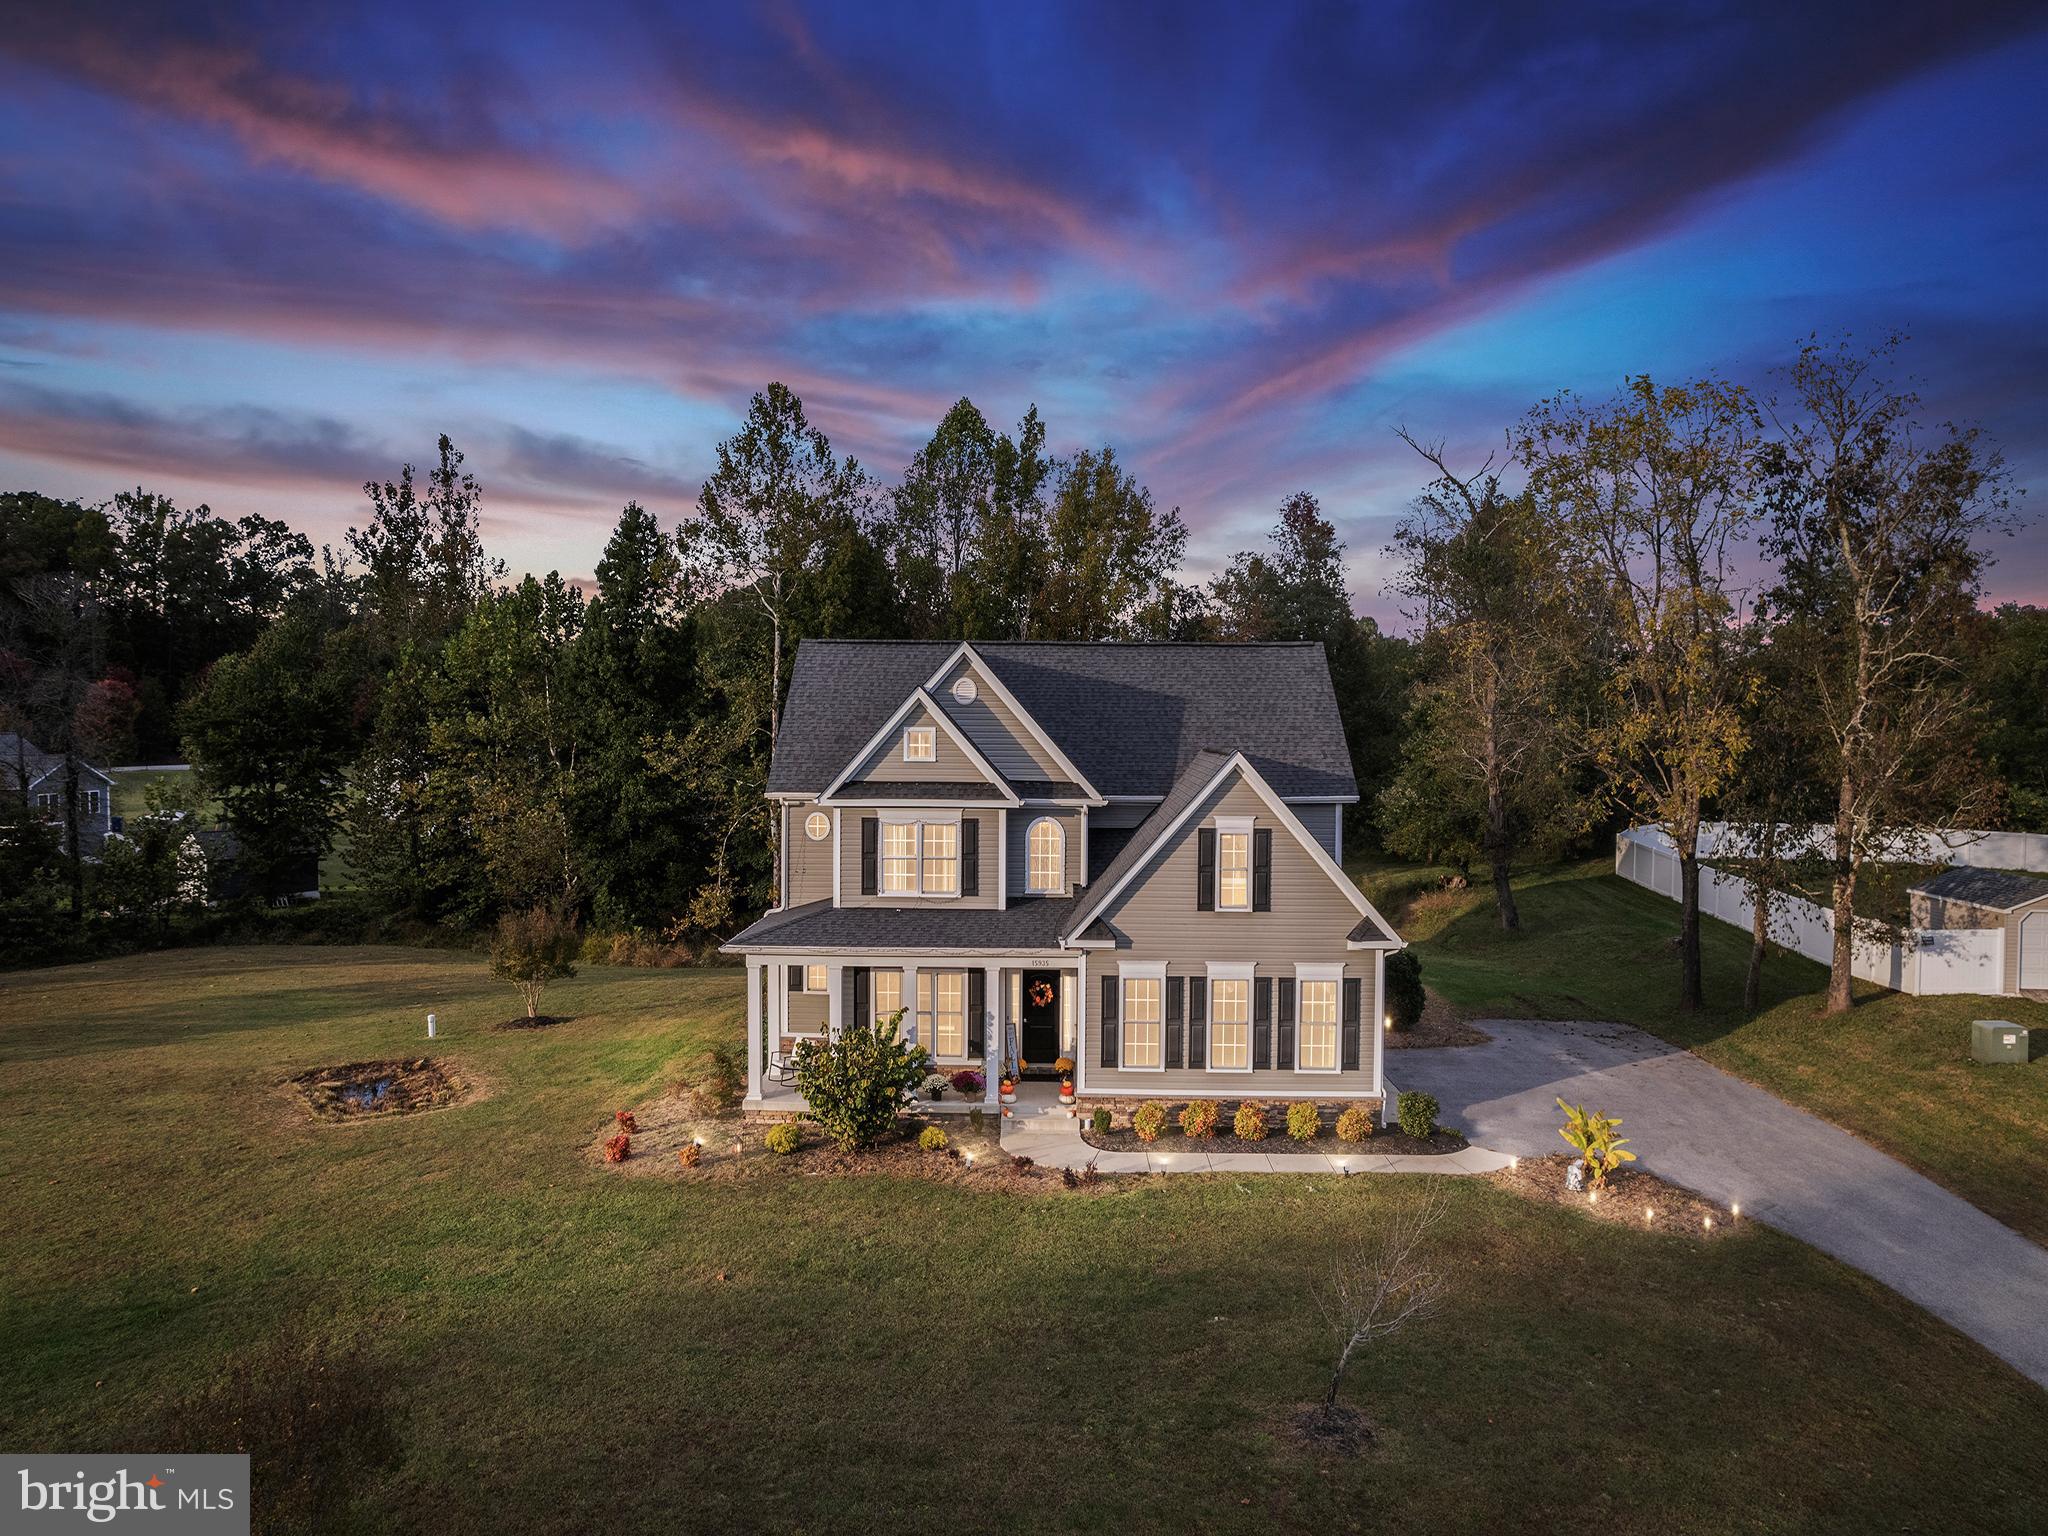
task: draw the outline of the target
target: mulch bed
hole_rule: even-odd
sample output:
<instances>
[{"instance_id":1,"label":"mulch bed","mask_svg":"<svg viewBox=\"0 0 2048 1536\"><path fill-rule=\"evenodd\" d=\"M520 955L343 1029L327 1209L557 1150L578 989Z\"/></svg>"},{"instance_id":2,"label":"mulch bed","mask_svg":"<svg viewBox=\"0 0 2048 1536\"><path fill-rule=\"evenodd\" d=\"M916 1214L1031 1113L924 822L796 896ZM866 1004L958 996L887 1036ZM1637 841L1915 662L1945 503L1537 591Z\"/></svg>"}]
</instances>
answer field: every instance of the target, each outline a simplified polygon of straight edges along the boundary
<instances>
[{"instance_id":1,"label":"mulch bed","mask_svg":"<svg viewBox=\"0 0 2048 1536\"><path fill-rule=\"evenodd\" d=\"M1386 1047L1391 1050L1455 1047L1487 1043L1492 1037L1466 1022L1455 1007L1437 993L1425 987L1425 1008L1416 1026L1408 1030L1383 1030Z\"/></svg>"},{"instance_id":2,"label":"mulch bed","mask_svg":"<svg viewBox=\"0 0 2048 1536\"><path fill-rule=\"evenodd\" d=\"M404 1060L365 1062L314 1069L289 1079L302 1093L307 1106L318 1118L339 1121L361 1120L449 1107L470 1096L473 1087L441 1063L425 1057Z\"/></svg>"},{"instance_id":3,"label":"mulch bed","mask_svg":"<svg viewBox=\"0 0 2048 1536\"><path fill-rule=\"evenodd\" d=\"M543 1016L530 1017L520 1016L502 1021L492 1026L495 1031L511 1031L548 1028L573 1022L573 1016Z\"/></svg>"},{"instance_id":4,"label":"mulch bed","mask_svg":"<svg viewBox=\"0 0 2048 1536\"><path fill-rule=\"evenodd\" d=\"M1369 1419L1363 1412L1348 1405L1303 1404L1288 1417L1288 1429L1307 1449L1354 1458L1364 1454L1373 1445L1374 1437Z\"/></svg>"},{"instance_id":5,"label":"mulch bed","mask_svg":"<svg viewBox=\"0 0 2048 1536\"><path fill-rule=\"evenodd\" d=\"M1688 1189L1668 1183L1637 1164L1628 1165L1610 1176L1596 1201L1587 1191L1571 1192L1566 1187L1566 1169L1576 1154L1563 1152L1538 1158L1522 1158L1516 1167L1501 1169L1484 1177L1523 1197L1572 1209L1591 1219L1698 1240L1719 1239L1745 1226L1747 1218L1736 1218L1725 1208Z\"/></svg>"},{"instance_id":6,"label":"mulch bed","mask_svg":"<svg viewBox=\"0 0 2048 1536\"><path fill-rule=\"evenodd\" d=\"M1083 1122L1082 1138L1088 1146L1114 1151L1194 1152L1364 1156L1449 1154L1469 1145L1462 1135L1442 1130L1427 1140L1418 1140L1396 1129L1380 1130L1363 1142L1347 1142L1336 1137L1326 1117L1324 1133L1311 1142L1299 1142L1276 1129L1261 1141L1242 1141L1229 1130L1231 1115L1222 1116L1217 1134L1199 1140L1182 1134L1170 1115L1168 1129L1149 1145L1128 1128L1099 1133Z\"/></svg>"}]
</instances>

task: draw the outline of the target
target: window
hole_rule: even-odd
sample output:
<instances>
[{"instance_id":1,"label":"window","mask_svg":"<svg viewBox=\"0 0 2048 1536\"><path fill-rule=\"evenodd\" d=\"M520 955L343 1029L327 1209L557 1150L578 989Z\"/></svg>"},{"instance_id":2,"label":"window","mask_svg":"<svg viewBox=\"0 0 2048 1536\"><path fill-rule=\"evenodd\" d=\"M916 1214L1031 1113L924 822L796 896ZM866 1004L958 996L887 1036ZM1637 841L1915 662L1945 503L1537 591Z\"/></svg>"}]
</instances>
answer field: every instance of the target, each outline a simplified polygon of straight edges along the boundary
<instances>
[{"instance_id":1,"label":"window","mask_svg":"<svg viewBox=\"0 0 2048 1536\"><path fill-rule=\"evenodd\" d=\"M902 971L894 969L879 968L871 971L870 978L875 1023L884 1021L902 1008Z\"/></svg>"},{"instance_id":2,"label":"window","mask_svg":"<svg viewBox=\"0 0 2048 1536\"><path fill-rule=\"evenodd\" d=\"M1056 892L1064 887L1064 830L1056 818L1044 817L1032 822L1027 837L1027 891L1035 893Z\"/></svg>"},{"instance_id":3,"label":"window","mask_svg":"<svg viewBox=\"0 0 2048 1536\"><path fill-rule=\"evenodd\" d=\"M1211 974L1210 985L1209 1066L1211 1070L1248 1071L1251 1067L1250 1004L1251 978L1246 974L1226 976Z\"/></svg>"},{"instance_id":4,"label":"window","mask_svg":"<svg viewBox=\"0 0 2048 1536\"><path fill-rule=\"evenodd\" d=\"M918 824L913 822L885 822L882 828L883 838L882 891L889 894L918 894Z\"/></svg>"},{"instance_id":5,"label":"window","mask_svg":"<svg viewBox=\"0 0 2048 1536\"><path fill-rule=\"evenodd\" d=\"M936 758L936 731L934 725L910 726L905 730L903 740L903 759L907 762L933 763Z\"/></svg>"},{"instance_id":6,"label":"window","mask_svg":"<svg viewBox=\"0 0 2048 1536\"><path fill-rule=\"evenodd\" d=\"M46 816L53 817L61 813L62 796L51 793L38 793L35 798L38 811Z\"/></svg>"},{"instance_id":7,"label":"window","mask_svg":"<svg viewBox=\"0 0 2048 1536\"><path fill-rule=\"evenodd\" d=\"M813 841L822 841L828 836L830 829L830 819L823 811L814 811L806 817L804 825L807 836Z\"/></svg>"},{"instance_id":8,"label":"window","mask_svg":"<svg viewBox=\"0 0 2048 1536\"><path fill-rule=\"evenodd\" d=\"M1337 978L1313 979L1303 976L1299 986L1299 1020L1297 1067L1303 1071L1335 1071L1339 1069L1339 1004L1340 982Z\"/></svg>"},{"instance_id":9,"label":"window","mask_svg":"<svg viewBox=\"0 0 2048 1536\"><path fill-rule=\"evenodd\" d=\"M95 788L83 791L84 808L87 814L96 817L100 814L101 807L101 792Z\"/></svg>"},{"instance_id":10,"label":"window","mask_svg":"<svg viewBox=\"0 0 2048 1536\"><path fill-rule=\"evenodd\" d=\"M922 1037L930 1041L934 1055L941 1058L964 1060L966 1055L965 973L960 971L935 971L919 970L917 983L918 1005Z\"/></svg>"},{"instance_id":11,"label":"window","mask_svg":"<svg viewBox=\"0 0 2048 1536\"><path fill-rule=\"evenodd\" d=\"M958 851L958 825L929 823L923 825L922 892L927 895L957 895L959 880Z\"/></svg>"},{"instance_id":12,"label":"window","mask_svg":"<svg viewBox=\"0 0 2048 1536\"><path fill-rule=\"evenodd\" d=\"M1120 1058L1122 1067L1138 1069L1160 1069L1163 1065L1163 976L1125 976L1122 983L1122 1040Z\"/></svg>"},{"instance_id":13,"label":"window","mask_svg":"<svg viewBox=\"0 0 2048 1536\"><path fill-rule=\"evenodd\" d=\"M1219 818L1217 827L1218 885L1216 905L1219 910L1249 911L1250 907L1250 852L1252 837L1248 821L1229 825Z\"/></svg>"},{"instance_id":14,"label":"window","mask_svg":"<svg viewBox=\"0 0 2048 1536\"><path fill-rule=\"evenodd\" d=\"M951 695L955 701L963 705L973 703L978 695L977 685L971 676L963 675L952 684Z\"/></svg>"},{"instance_id":15,"label":"window","mask_svg":"<svg viewBox=\"0 0 2048 1536\"><path fill-rule=\"evenodd\" d=\"M811 964L804 967L804 991L811 993L824 994L828 989L828 967L822 964Z\"/></svg>"}]
</instances>

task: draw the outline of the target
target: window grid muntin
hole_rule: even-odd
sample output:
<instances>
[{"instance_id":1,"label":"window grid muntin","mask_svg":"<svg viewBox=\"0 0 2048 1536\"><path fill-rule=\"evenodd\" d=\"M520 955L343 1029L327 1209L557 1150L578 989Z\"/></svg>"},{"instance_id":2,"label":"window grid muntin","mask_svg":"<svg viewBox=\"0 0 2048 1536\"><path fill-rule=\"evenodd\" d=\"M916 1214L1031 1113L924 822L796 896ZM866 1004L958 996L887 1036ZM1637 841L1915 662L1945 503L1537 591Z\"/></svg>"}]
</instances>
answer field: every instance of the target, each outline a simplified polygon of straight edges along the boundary
<instances>
[{"instance_id":1,"label":"window grid muntin","mask_svg":"<svg viewBox=\"0 0 2048 1536\"><path fill-rule=\"evenodd\" d=\"M883 827L883 891L887 894L918 894L919 824L914 822L884 822Z\"/></svg>"},{"instance_id":2,"label":"window grid muntin","mask_svg":"<svg viewBox=\"0 0 2048 1536\"><path fill-rule=\"evenodd\" d=\"M1217 905L1220 910L1250 910L1250 853L1251 833L1243 831L1222 831L1218 833Z\"/></svg>"},{"instance_id":3,"label":"window grid muntin","mask_svg":"<svg viewBox=\"0 0 2048 1536\"><path fill-rule=\"evenodd\" d=\"M1140 1069L1153 1069L1163 1067L1163 977L1125 977L1123 981L1123 1041L1120 1065Z\"/></svg>"},{"instance_id":4,"label":"window grid muntin","mask_svg":"<svg viewBox=\"0 0 2048 1536\"><path fill-rule=\"evenodd\" d=\"M930 725L906 727L903 739L903 760L907 762L931 763L936 761L936 727Z\"/></svg>"},{"instance_id":5,"label":"window grid muntin","mask_svg":"<svg viewBox=\"0 0 2048 1536\"><path fill-rule=\"evenodd\" d=\"M1339 1067L1339 1007L1340 985L1339 981L1303 979L1299 984L1299 1017L1297 1051L1297 1067L1302 1070L1331 1071Z\"/></svg>"},{"instance_id":6,"label":"window grid muntin","mask_svg":"<svg viewBox=\"0 0 2048 1536\"><path fill-rule=\"evenodd\" d=\"M959 889L958 824L950 823L922 823L921 889L924 895L956 895Z\"/></svg>"},{"instance_id":7,"label":"window grid muntin","mask_svg":"<svg viewBox=\"0 0 2048 1536\"><path fill-rule=\"evenodd\" d=\"M1250 1002L1251 981L1240 977L1211 977L1210 982L1209 1066L1213 1070L1238 1071L1249 1070L1251 1066Z\"/></svg>"},{"instance_id":8,"label":"window grid muntin","mask_svg":"<svg viewBox=\"0 0 2048 1536\"><path fill-rule=\"evenodd\" d=\"M1058 891L1064 884L1064 829L1056 819L1048 817L1033 821L1027 835L1027 890L1034 893Z\"/></svg>"},{"instance_id":9,"label":"window grid muntin","mask_svg":"<svg viewBox=\"0 0 2048 1536\"><path fill-rule=\"evenodd\" d=\"M880 1023L902 1008L902 971L890 968L877 968L870 972L870 990L875 1022Z\"/></svg>"},{"instance_id":10,"label":"window grid muntin","mask_svg":"<svg viewBox=\"0 0 2048 1536\"><path fill-rule=\"evenodd\" d=\"M805 818L804 827L807 836L813 841L823 841L830 833L830 818L822 811L813 811Z\"/></svg>"}]
</instances>

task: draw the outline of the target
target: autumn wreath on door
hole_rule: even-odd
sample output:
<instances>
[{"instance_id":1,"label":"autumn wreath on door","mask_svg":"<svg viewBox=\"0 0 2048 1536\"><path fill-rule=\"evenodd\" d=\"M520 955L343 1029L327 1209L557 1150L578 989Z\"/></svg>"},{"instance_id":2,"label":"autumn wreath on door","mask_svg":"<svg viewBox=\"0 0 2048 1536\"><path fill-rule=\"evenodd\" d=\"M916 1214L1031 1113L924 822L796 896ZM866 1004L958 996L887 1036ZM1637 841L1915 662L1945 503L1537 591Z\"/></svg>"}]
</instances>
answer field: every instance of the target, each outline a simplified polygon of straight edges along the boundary
<instances>
[{"instance_id":1,"label":"autumn wreath on door","mask_svg":"<svg viewBox=\"0 0 2048 1536\"><path fill-rule=\"evenodd\" d=\"M1029 1000L1034 1007L1046 1007L1054 1001L1054 988L1052 982L1042 979L1032 983L1028 990Z\"/></svg>"}]
</instances>

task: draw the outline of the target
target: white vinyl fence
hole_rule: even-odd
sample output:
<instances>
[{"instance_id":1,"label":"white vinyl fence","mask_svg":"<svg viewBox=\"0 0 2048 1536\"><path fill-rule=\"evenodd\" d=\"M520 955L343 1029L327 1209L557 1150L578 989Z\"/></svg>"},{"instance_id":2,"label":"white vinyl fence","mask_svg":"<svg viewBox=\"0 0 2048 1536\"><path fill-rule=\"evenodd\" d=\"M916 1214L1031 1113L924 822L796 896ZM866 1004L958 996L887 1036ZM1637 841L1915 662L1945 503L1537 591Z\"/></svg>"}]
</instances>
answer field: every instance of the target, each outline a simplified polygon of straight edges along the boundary
<instances>
[{"instance_id":1,"label":"white vinyl fence","mask_svg":"<svg viewBox=\"0 0 2048 1536\"><path fill-rule=\"evenodd\" d=\"M1896 940L1883 927L1874 924L1852 947L1852 968L1855 976L1915 995L1963 993L1998 994L2003 990L2005 930L2001 929L1903 930ZM1951 832L1929 835L1917 863L1972 863L1987 867L2048 871L2048 836L2015 833ZM1680 867L1675 848L1661 826L1632 827L1616 836L1615 873L1676 902L1679 896ZM1770 939L1824 965L1832 962L1833 912L1803 898L1781 893L1772 903ZM1707 861L1726 831L1722 824L1703 824L1701 831L1700 911L1750 932L1754 913L1740 880L1719 874ZM1827 829L1815 828L1808 836L1818 839Z\"/></svg>"}]
</instances>

